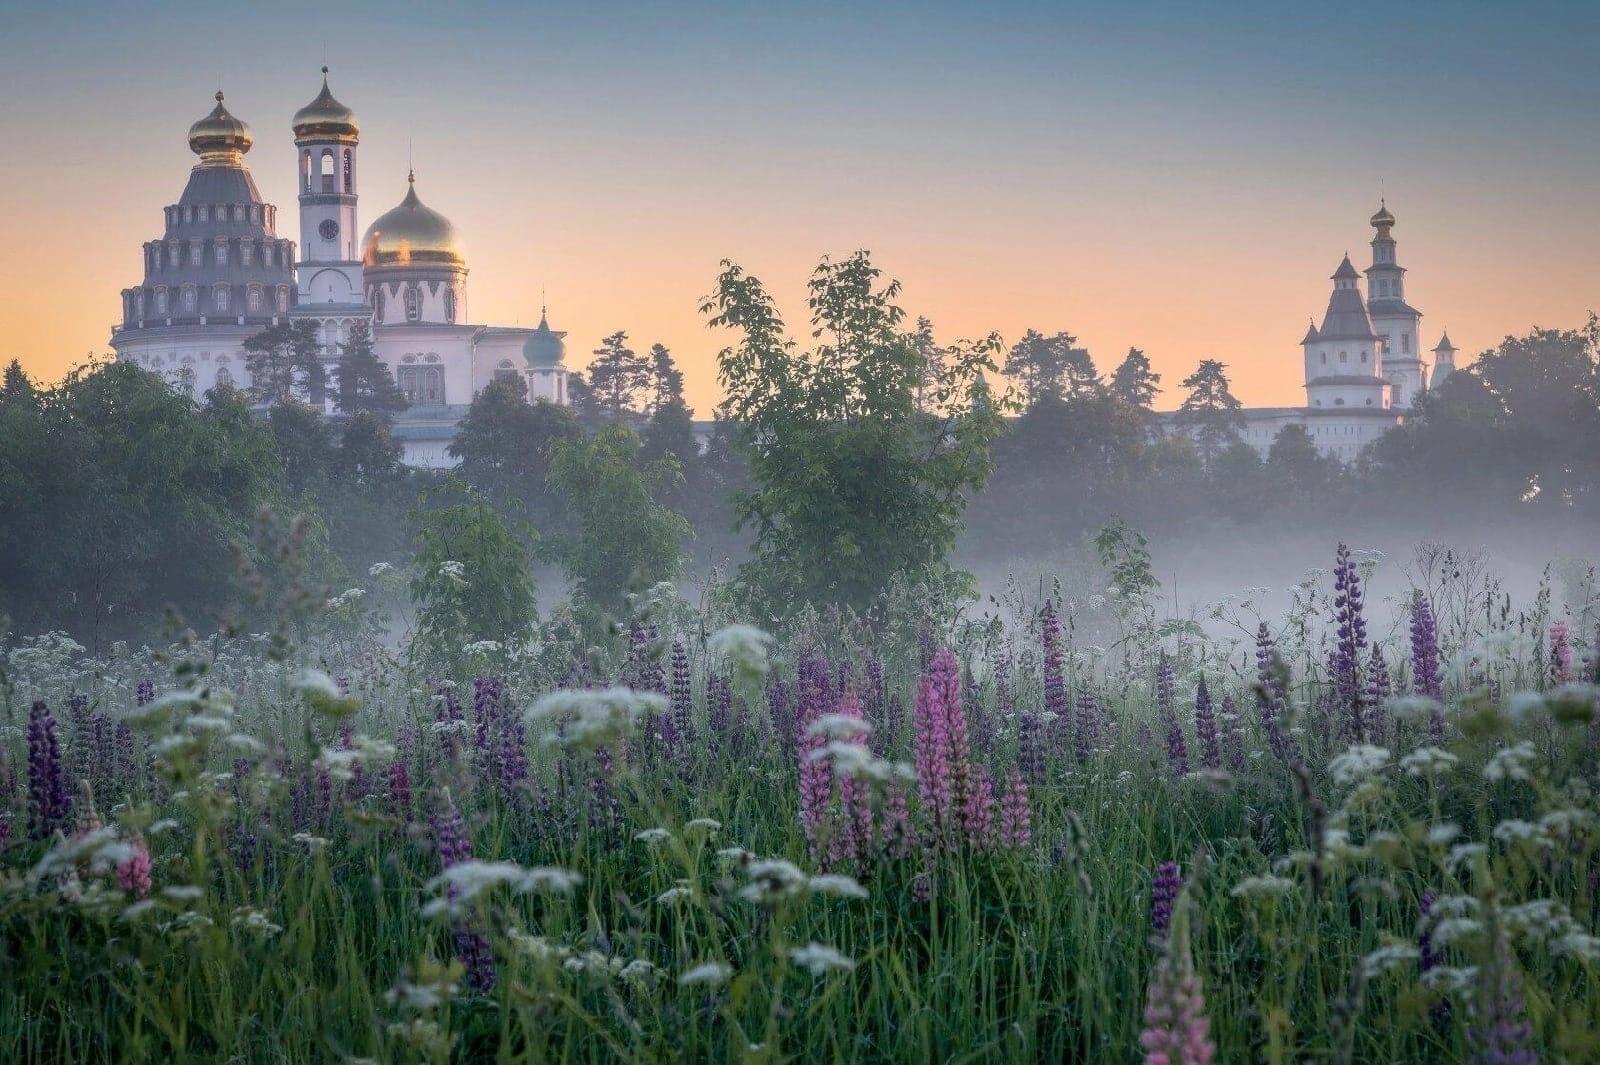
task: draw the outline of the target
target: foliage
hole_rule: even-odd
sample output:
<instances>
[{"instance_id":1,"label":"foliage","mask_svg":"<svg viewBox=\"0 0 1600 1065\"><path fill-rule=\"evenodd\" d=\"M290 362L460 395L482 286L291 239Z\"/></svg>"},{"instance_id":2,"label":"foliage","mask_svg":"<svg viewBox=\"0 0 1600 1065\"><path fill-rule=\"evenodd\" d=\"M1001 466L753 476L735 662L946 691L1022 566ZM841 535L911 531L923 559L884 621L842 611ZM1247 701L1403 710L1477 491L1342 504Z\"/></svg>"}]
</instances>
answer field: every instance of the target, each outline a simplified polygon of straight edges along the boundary
<instances>
[{"instance_id":1,"label":"foliage","mask_svg":"<svg viewBox=\"0 0 1600 1065\"><path fill-rule=\"evenodd\" d=\"M297 319L269 326L245 340L241 346L250 380L248 394L252 404L265 406L305 396L320 407L325 380L317 322Z\"/></svg>"},{"instance_id":2,"label":"foliage","mask_svg":"<svg viewBox=\"0 0 1600 1065\"><path fill-rule=\"evenodd\" d=\"M124 362L76 369L58 387L9 395L0 408L0 562L0 607L24 628L64 626L90 645L151 630L170 604L189 617L213 617L224 606L235 553L248 548L250 525L260 507L270 500L281 470L270 432L254 423L238 392L218 390L200 407L153 375Z\"/></svg>"},{"instance_id":3,"label":"foliage","mask_svg":"<svg viewBox=\"0 0 1600 1065\"><path fill-rule=\"evenodd\" d=\"M581 436L581 429L573 411L541 399L530 404L512 382L494 381L480 391L459 424L448 454L460 460L457 474L484 492L494 502L508 513L524 509L548 531L564 521L566 502L546 487L551 453L559 442Z\"/></svg>"},{"instance_id":4,"label":"foliage","mask_svg":"<svg viewBox=\"0 0 1600 1065\"><path fill-rule=\"evenodd\" d=\"M838 262L824 259L807 283L815 349L804 353L784 336L784 325L762 283L730 261L704 308L714 326L732 329L738 340L719 354L719 374L725 397L720 415L735 427L755 485L737 499L740 522L754 530L753 558L741 568L741 579L773 614L810 602L869 603L892 576L941 565L960 530L967 492L981 487L990 472L989 445L1000 430L1000 406L989 393L984 377L999 343L995 336L945 347L942 366L935 371L913 333L905 331L897 281L884 283L865 251Z\"/></svg>"},{"instance_id":5,"label":"foliage","mask_svg":"<svg viewBox=\"0 0 1600 1065\"><path fill-rule=\"evenodd\" d=\"M1178 412L1177 424L1189 430L1204 463L1209 467L1215 457L1238 438L1244 427L1240 401L1232 395L1225 365L1216 359L1204 359L1193 374L1185 378L1182 384L1189 392Z\"/></svg>"},{"instance_id":6,"label":"foliage","mask_svg":"<svg viewBox=\"0 0 1600 1065\"><path fill-rule=\"evenodd\" d=\"M536 589L523 539L515 535L482 495L457 482L447 488L467 496L463 502L420 509L415 516L418 550L412 563L411 594L418 607L418 651L453 656L470 643L487 640L516 644L526 637L536 620Z\"/></svg>"},{"instance_id":7,"label":"foliage","mask_svg":"<svg viewBox=\"0 0 1600 1065\"><path fill-rule=\"evenodd\" d=\"M365 413L388 417L408 408L406 397L396 383L388 367L375 353L368 324L360 320L351 327L349 339L341 347L340 359L335 369L336 390L335 401L339 412L349 415Z\"/></svg>"},{"instance_id":8,"label":"foliage","mask_svg":"<svg viewBox=\"0 0 1600 1065\"><path fill-rule=\"evenodd\" d=\"M1047 336L1030 329L1008 352L1003 371L1018 381L1026 405L1030 407L1039 403L1069 401L1098 394L1103 387L1087 350L1076 346L1076 338L1065 332Z\"/></svg>"},{"instance_id":9,"label":"foliage","mask_svg":"<svg viewBox=\"0 0 1600 1065\"><path fill-rule=\"evenodd\" d=\"M595 350L588 368L588 386L599 408L615 419L638 411L642 400L651 390L656 368L649 359L640 355L627 345L627 333L618 331L603 338L600 347Z\"/></svg>"},{"instance_id":10,"label":"foliage","mask_svg":"<svg viewBox=\"0 0 1600 1065\"><path fill-rule=\"evenodd\" d=\"M578 520L579 532L560 541L555 550L582 595L601 608L620 614L627 591L674 579L681 569L683 544L691 530L683 517L657 502L652 496L682 481L677 461L669 457L638 464L639 439L628 427L614 423L592 437L560 441L552 450L548 475L551 486L562 493Z\"/></svg>"}]
</instances>

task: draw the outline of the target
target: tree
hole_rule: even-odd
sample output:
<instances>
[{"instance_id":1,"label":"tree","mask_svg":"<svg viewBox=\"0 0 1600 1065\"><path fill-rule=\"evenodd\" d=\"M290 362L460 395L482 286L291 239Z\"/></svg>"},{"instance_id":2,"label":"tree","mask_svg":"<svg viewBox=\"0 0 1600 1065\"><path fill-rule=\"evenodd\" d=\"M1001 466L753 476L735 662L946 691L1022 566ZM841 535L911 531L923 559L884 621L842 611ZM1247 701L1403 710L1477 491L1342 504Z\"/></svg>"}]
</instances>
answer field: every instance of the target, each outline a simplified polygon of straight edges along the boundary
<instances>
[{"instance_id":1,"label":"tree","mask_svg":"<svg viewBox=\"0 0 1600 1065\"><path fill-rule=\"evenodd\" d=\"M573 412L580 426L591 431L598 428L604 420L604 416L599 398L582 372L570 371L567 377L567 394L570 408Z\"/></svg>"},{"instance_id":2,"label":"tree","mask_svg":"<svg viewBox=\"0 0 1600 1065\"><path fill-rule=\"evenodd\" d=\"M36 403L0 402L0 604L22 631L64 628L90 647L112 638L148 637L169 604L188 616L204 618L225 604L235 570L234 555L251 553L251 528L261 506L273 502L280 471L270 431L253 420L238 393L220 389L202 407L170 388L162 379L130 363L114 362L74 370L59 386L39 392Z\"/></svg>"},{"instance_id":3,"label":"tree","mask_svg":"<svg viewBox=\"0 0 1600 1065\"><path fill-rule=\"evenodd\" d=\"M1148 416L1152 409L1155 396L1160 392L1159 383L1162 376L1153 372L1149 360L1140 349L1130 347L1127 355L1113 373L1109 386L1110 392L1135 409L1143 412Z\"/></svg>"},{"instance_id":4,"label":"tree","mask_svg":"<svg viewBox=\"0 0 1600 1065\"><path fill-rule=\"evenodd\" d=\"M388 367L375 353L368 324L358 321L351 329L349 340L341 346L341 356L336 368L336 406L342 414L372 413L386 419L408 408L406 397L397 385Z\"/></svg>"},{"instance_id":5,"label":"tree","mask_svg":"<svg viewBox=\"0 0 1600 1065\"><path fill-rule=\"evenodd\" d=\"M1238 439L1245 426L1240 401L1232 395L1225 365L1218 360L1206 359L1201 362L1195 373L1184 379L1182 386L1190 390L1177 415L1176 423L1189 431L1205 465L1209 469L1217 455Z\"/></svg>"},{"instance_id":6,"label":"tree","mask_svg":"<svg viewBox=\"0 0 1600 1065\"><path fill-rule=\"evenodd\" d=\"M680 461L687 479L689 467L698 457L698 447L694 435L692 415L683 395L683 373L678 370L669 350L660 343L651 348L655 387L655 396L650 420L644 432L643 456L648 460L670 455Z\"/></svg>"},{"instance_id":7,"label":"tree","mask_svg":"<svg viewBox=\"0 0 1600 1065\"><path fill-rule=\"evenodd\" d=\"M615 419L638 411L641 397L651 389L654 373L652 363L628 347L626 331L619 331L604 338L588 368L588 384L602 409Z\"/></svg>"},{"instance_id":8,"label":"tree","mask_svg":"<svg viewBox=\"0 0 1600 1065\"><path fill-rule=\"evenodd\" d=\"M484 639L515 643L525 637L536 620L536 588L523 539L516 537L482 495L455 481L447 489L466 493L465 502L419 511L416 515L418 550L412 569L411 592L419 606L419 645L428 652L455 655L466 644Z\"/></svg>"},{"instance_id":9,"label":"tree","mask_svg":"<svg viewBox=\"0 0 1600 1065\"><path fill-rule=\"evenodd\" d=\"M369 484L391 480L398 473L402 447L392 436L388 421L379 411L358 410L345 422L335 462L339 475L357 484Z\"/></svg>"},{"instance_id":10,"label":"tree","mask_svg":"<svg viewBox=\"0 0 1600 1065\"><path fill-rule=\"evenodd\" d=\"M656 502L651 495L680 478L677 461L669 457L646 463L642 468L635 462L640 442L634 431L619 423L603 428L596 436L560 440L552 450L548 477L550 485L565 496L579 520L579 532L560 543L556 552L582 595L603 609L620 613L628 590L674 579L682 566L682 544L691 531L683 517Z\"/></svg>"},{"instance_id":11,"label":"tree","mask_svg":"<svg viewBox=\"0 0 1600 1065\"><path fill-rule=\"evenodd\" d=\"M516 388L516 382L494 381L481 390L460 422L448 453L461 462L457 473L504 509L514 502L541 516L541 524L548 528L557 524L558 502L548 490L546 482L550 453L554 443L582 435L574 412L541 399L530 405Z\"/></svg>"},{"instance_id":12,"label":"tree","mask_svg":"<svg viewBox=\"0 0 1600 1065\"><path fill-rule=\"evenodd\" d=\"M1337 460L1320 454L1305 425L1294 423L1285 426L1276 434L1269 448L1266 465L1272 479L1306 495L1324 489L1338 477L1340 466Z\"/></svg>"},{"instance_id":13,"label":"tree","mask_svg":"<svg viewBox=\"0 0 1600 1065\"><path fill-rule=\"evenodd\" d=\"M263 406L292 398L297 392L310 398L314 405L321 405L324 382L317 323L307 320L292 320L268 327L246 339L242 344L246 368L252 378L247 392L252 403Z\"/></svg>"},{"instance_id":14,"label":"tree","mask_svg":"<svg viewBox=\"0 0 1600 1065\"><path fill-rule=\"evenodd\" d=\"M5 369L3 386L0 386L0 403L23 402L30 404L36 404L38 400L37 390L21 366L19 361L14 359Z\"/></svg>"},{"instance_id":15,"label":"tree","mask_svg":"<svg viewBox=\"0 0 1600 1065\"><path fill-rule=\"evenodd\" d=\"M282 465L285 485L293 492L302 492L312 485L325 479L333 468L334 450L329 426L320 411L293 397L275 401L268 414L268 420Z\"/></svg>"},{"instance_id":16,"label":"tree","mask_svg":"<svg viewBox=\"0 0 1600 1065\"><path fill-rule=\"evenodd\" d=\"M1004 373L1020 382L1025 404L1030 406L1048 399L1078 398L1097 393L1102 386L1087 349L1075 347L1076 338L1063 331L1048 337L1030 328L1011 349L1006 358Z\"/></svg>"},{"instance_id":17,"label":"tree","mask_svg":"<svg viewBox=\"0 0 1600 1065\"><path fill-rule=\"evenodd\" d=\"M1001 428L1001 404L989 394L983 372L995 370L998 336L950 345L930 387L928 358L904 324L897 281L884 282L866 252L859 252L840 262L823 259L807 284L816 348L803 353L785 335L784 325L761 281L726 260L713 294L703 307L713 326L733 330L736 343L719 353L719 374L725 395L720 416L734 428L754 485L736 499L741 526L754 528L753 558L740 569L741 583L778 616L809 602L871 603L894 575L924 576L931 569L947 570L945 558L959 532L968 493L981 487L990 472L990 445Z\"/></svg>"}]
</instances>

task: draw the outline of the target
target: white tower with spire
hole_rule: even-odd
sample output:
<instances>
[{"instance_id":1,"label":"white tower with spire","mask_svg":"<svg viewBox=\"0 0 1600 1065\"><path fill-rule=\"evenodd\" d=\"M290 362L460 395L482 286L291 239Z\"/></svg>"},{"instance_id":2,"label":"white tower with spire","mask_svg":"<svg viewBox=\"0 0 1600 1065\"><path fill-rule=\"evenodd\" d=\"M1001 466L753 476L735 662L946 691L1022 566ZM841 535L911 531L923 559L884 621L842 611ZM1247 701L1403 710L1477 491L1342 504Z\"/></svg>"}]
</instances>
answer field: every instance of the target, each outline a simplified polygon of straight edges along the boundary
<instances>
[{"instance_id":1,"label":"white tower with spire","mask_svg":"<svg viewBox=\"0 0 1600 1065\"><path fill-rule=\"evenodd\" d=\"M1456 370L1455 360L1456 350L1445 331L1439 343L1433 350L1435 360L1430 383L1430 387L1437 388Z\"/></svg>"},{"instance_id":2,"label":"white tower with spire","mask_svg":"<svg viewBox=\"0 0 1600 1065\"><path fill-rule=\"evenodd\" d=\"M365 301L360 254L360 234L357 228L359 127L354 112L334 98L327 83L328 67L322 67L323 83L317 98L294 114L292 124L297 152L297 185L300 208L300 260L298 264L298 298L295 317L317 319L324 361L336 360L353 324L370 316Z\"/></svg>"},{"instance_id":3,"label":"white tower with spire","mask_svg":"<svg viewBox=\"0 0 1600 1065\"><path fill-rule=\"evenodd\" d=\"M1372 242L1372 265L1365 271L1367 280L1367 304L1374 330L1381 340L1385 375L1392 386L1391 404L1398 410L1408 410L1427 386L1427 369L1421 360L1420 327L1421 313L1407 303L1404 288L1406 270L1397 263L1396 244L1391 231L1397 220L1382 201L1379 210L1369 220L1376 232Z\"/></svg>"}]
</instances>

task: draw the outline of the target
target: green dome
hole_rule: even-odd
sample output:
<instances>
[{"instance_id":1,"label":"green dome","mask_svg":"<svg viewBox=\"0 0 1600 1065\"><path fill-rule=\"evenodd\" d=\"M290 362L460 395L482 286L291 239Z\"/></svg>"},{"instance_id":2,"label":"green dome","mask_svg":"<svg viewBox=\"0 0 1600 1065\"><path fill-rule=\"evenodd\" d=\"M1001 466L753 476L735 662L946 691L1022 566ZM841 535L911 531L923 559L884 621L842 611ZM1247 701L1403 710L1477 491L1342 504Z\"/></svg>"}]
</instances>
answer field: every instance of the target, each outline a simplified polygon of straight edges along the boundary
<instances>
[{"instance_id":1,"label":"green dome","mask_svg":"<svg viewBox=\"0 0 1600 1065\"><path fill-rule=\"evenodd\" d=\"M553 330L549 327L546 316L542 312L540 321L537 327L524 343L523 352L525 360L533 367L555 367L562 363L564 356L564 334Z\"/></svg>"}]
</instances>

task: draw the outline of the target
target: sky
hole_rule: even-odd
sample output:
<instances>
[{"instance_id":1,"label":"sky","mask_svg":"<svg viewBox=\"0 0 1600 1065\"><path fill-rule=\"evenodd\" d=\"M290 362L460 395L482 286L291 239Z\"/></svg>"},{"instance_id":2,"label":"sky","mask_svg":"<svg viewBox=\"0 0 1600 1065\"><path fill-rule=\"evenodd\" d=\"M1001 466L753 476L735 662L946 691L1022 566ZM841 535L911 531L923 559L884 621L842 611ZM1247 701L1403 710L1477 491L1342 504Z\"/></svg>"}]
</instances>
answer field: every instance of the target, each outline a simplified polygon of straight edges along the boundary
<instances>
[{"instance_id":1,"label":"sky","mask_svg":"<svg viewBox=\"0 0 1600 1065\"><path fill-rule=\"evenodd\" d=\"M193 161L184 137L219 88L256 137L247 161L285 236L296 237L291 114L316 94L324 61L336 95L360 116L361 226L401 200L409 155L423 200L453 220L467 250L470 318L495 325L535 324L544 292L552 326L568 331L568 365L583 366L603 335L625 329L638 349L665 342L685 368L689 401L705 417L717 400L716 353L729 339L708 329L698 307L726 258L767 282L798 339L809 339L802 287L817 259L863 249L904 286L902 304L948 338L1070 331L1107 371L1134 345L1148 353L1174 407L1200 358L1221 358L1247 405L1302 403L1298 339L1323 311L1339 257L1370 263L1368 218L1386 197L1427 349L1445 327L1466 360L1511 332L1582 325L1600 290L1600 97L1592 45L1600 14L1595 4L970 3L380 3L0 4L0 215L11 249L0 261L0 354L47 380L106 350L121 289L139 281L141 243L161 234L161 208L177 199Z\"/></svg>"}]
</instances>

